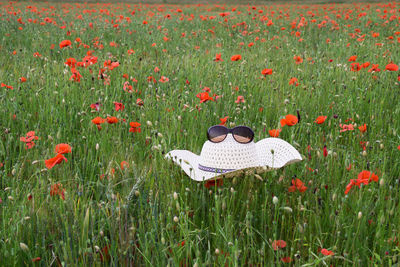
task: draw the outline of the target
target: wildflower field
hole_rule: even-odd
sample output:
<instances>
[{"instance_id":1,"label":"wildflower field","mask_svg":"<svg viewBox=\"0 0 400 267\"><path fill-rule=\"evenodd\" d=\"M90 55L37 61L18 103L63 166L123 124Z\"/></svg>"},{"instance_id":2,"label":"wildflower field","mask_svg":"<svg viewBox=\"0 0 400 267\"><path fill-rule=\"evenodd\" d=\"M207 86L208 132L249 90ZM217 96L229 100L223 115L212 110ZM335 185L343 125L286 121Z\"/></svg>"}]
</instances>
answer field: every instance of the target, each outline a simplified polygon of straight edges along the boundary
<instances>
[{"instance_id":1,"label":"wildflower field","mask_svg":"<svg viewBox=\"0 0 400 267\"><path fill-rule=\"evenodd\" d=\"M400 259L400 128L400 6L399 2L324 4L267 3L263 5L217 4L50 3L52 2L0 2L0 266L108 266L396 266ZM207 138L207 128L219 124L228 126L247 125L255 131L255 141L272 136L285 140L298 150L304 160L286 167L261 174L247 174L228 179L204 182L193 181L177 166L164 158L167 152L176 149L186 149L198 154Z\"/></svg>"}]
</instances>

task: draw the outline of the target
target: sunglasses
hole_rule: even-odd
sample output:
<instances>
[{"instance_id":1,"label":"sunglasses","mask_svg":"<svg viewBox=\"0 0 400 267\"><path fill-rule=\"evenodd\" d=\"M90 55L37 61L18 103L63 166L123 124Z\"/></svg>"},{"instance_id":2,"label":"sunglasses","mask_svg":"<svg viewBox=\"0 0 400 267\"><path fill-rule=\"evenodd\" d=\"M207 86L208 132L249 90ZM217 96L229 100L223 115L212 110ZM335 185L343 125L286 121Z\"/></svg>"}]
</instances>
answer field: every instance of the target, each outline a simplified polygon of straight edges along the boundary
<instances>
[{"instance_id":1,"label":"sunglasses","mask_svg":"<svg viewBox=\"0 0 400 267\"><path fill-rule=\"evenodd\" d=\"M231 133L234 139L239 143L246 144L246 143L250 143L254 138L254 133L252 129L246 126L238 126L231 129L221 125L217 125L210 127L207 132L207 134L208 140L214 143L218 143L224 141L228 134Z\"/></svg>"}]
</instances>

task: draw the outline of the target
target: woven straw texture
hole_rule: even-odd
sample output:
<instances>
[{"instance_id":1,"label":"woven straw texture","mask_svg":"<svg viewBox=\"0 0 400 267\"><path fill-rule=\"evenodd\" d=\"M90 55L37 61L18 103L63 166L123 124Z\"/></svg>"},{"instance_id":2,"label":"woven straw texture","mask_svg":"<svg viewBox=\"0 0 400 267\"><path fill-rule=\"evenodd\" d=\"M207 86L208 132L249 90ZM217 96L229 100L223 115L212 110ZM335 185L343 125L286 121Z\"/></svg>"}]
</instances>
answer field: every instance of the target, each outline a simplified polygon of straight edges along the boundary
<instances>
[{"instance_id":1,"label":"woven straw texture","mask_svg":"<svg viewBox=\"0 0 400 267\"><path fill-rule=\"evenodd\" d=\"M266 138L256 143L252 142L248 144L241 144L235 141L230 133L225 140L219 143L213 143L207 140L204 144L200 156L193 153L187 150L173 150L166 154L166 158L172 159L190 178L197 181L201 181L226 177L238 176L243 173L253 172L251 171L261 172L283 167L289 164L297 162L302 160L301 156L296 149L284 140L277 138ZM216 170L214 172L206 171L199 169L199 165ZM231 170L222 174L221 170Z\"/></svg>"}]
</instances>

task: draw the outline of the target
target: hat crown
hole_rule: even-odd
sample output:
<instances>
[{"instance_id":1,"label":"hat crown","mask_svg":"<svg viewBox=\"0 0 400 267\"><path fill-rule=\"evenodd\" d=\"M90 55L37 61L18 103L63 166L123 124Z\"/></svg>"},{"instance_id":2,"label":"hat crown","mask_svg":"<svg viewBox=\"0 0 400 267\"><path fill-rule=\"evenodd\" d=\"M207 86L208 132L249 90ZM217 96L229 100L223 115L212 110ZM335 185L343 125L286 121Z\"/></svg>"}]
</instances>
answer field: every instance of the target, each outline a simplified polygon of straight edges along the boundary
<instances>
[{"instance_id":1,"label":"hat crown","mask_svg":"<svg viewBox=\"0 0 400 267\"><path fill-rule=\"evenodd\" d=\"M245 144L239 143L233 138L232 134L228 134L225 140L219 143L214 143L207 140L204 144L201 152L199 164L206 167L220 169L234 169L234 170L252 167L257 164L257 152L255 144L253 141L249 143Z\"/></svg>"}]
</instances>

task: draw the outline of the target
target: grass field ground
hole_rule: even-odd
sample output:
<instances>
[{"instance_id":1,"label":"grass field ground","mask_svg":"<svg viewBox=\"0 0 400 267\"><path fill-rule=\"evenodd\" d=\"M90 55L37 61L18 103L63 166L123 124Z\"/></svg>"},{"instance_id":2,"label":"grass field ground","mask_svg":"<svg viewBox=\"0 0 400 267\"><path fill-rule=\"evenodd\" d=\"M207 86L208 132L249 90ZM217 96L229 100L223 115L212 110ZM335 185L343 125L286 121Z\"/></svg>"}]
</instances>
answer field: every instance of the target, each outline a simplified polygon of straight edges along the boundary
<instances>
[{"instance_id":1,"label":"grass field ground","mask_svg":"<svg viewBox=\"0 0 400 267\"><path fill-rule=\"evenodd\" d=\"M37 265L217 266L396 266L400 253L399 241L400 123L399 87L400 39L398 2L376 3L316 4L270 3L262 5L216 4L140 4L0 2L0 266ZM209 127L221 123L227 126L246 125L254 129L256 141L277 134L296 148L303 155L303 161L271 172L241 176L215 183L193 181L163 156L172 149L187 149L199 155ZM282 125L280 121L290 114L296 118L292 126Z\"/></svg>"}]
</instances>

